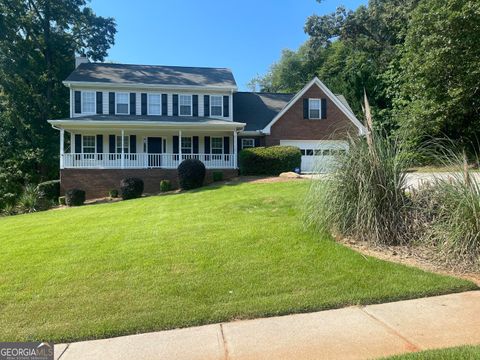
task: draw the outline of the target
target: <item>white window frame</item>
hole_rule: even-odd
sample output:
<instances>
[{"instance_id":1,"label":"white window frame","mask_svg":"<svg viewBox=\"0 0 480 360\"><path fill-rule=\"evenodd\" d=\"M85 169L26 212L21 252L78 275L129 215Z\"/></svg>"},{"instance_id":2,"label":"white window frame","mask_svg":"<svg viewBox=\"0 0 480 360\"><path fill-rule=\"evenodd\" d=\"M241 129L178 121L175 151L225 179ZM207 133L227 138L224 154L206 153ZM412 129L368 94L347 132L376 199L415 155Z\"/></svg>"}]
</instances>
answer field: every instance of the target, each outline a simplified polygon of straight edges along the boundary
<instances>
[{"instance_id":1,"label":"white window frame","mask_svg":"<svg viewBox=\"0 0 480 360\"><path fill-rule=\"evenodd\" d=\"M316 120L321 119L321 99L315 98L309 98L308 105L308 118ZM312 102L318 102L319 105L318 106L318 117L312 117L311 115L312 105L311 107ZM317 110L317 109L313 109L313 110Z\"/></svg>"},{"instance_id":2,"label":"white window frame","mask_svg":"<svg viewBox=\"0 0 480 360\"><path fill-rule=\"evenodd\" d=\"M182 136L180 139L180 144L179 144L181 151L182 154L193 154L193 138L190 136ZM190 139L190 151L184 151L183 143L183 139L188 139L186 138Z\"/></svg>"},{"instance_id":3,"label":"white window frame","mask_svg":"<svg viewBox=\"0 0 480 360\"><path fill-rule=\"evenodd\" d=\"M121 154L122 152L122 146L121 141L122 136L120 135L116 135L115 138L115 153L117 154ZM125 154L129 154L130 152L130 139L129 135L124 135L124 152ZM120 149L120 152L118 152L118 149Z\"/></svg>"},{"instance_id":4,"label":"white window frame","mask_svg":"<svg viewBox=\"0 0 480 360\"><path fill-rule=\"evenodd\" d=\"M221 95L210 95L209 103L210 105L210 116L219 117L223 117L223 96ZM214 107L213 105L213 101L212 101L214 97L220 98L220 102L221 114L219 115L213 115L212 108ZM218 107L218 105L215 106Z\"/></svg>"},{"instance_id":5,"label":"white window frame","mask_svg":"<svg viewBox=\"0 0 480 360\"><path fill-rule=\"evenodd\" d=\"M130 93L126 92L115 92L115 114L118 115L129 115L130 113ZM125 113L119 113L118 110L118 95L126 95L127 97L127 112ZM120 103L123 104L125 103Z\"/></svg>"},{"instance_id":6,"label":"white window frame","mask_svg":"<svg viewBox=\"0 0 480 360\"><path fill-rule=\"evenodd\" d=\"M242 138L241 141L241 148L243 149L247 148L251 148L255 147L255 139L253 138ZM251 145L246 145L245 147L245 143L246 141L251 142Z\"/></svg>"},{"instance_id":7,"label":"white window frame","mask_svg":"<svg viewBox=\"0 0 480 360\"><path fill-rule=\"evenodd\" d=\"M193 116L193 96L190 94L179 94L178 97L178 112L179 116ZM190 99L190 113L188 114L182 114L181 111L181 98L183 97L189 97ZM185 106L187 105L182 105Z\"/></svg>"},{"instance_id":8,"label":"white window frame","mask_svg":"<svg viewBox=\"0 0 480 360\"><path fill-rule=\"evenodd\" d=\"M224 141L223 137L211 137L210 144L210 153L213 155L223 155L225 152L224 145ZM214 153L213 151L214 147L213 146L213 139L220 139L221 146L221 152L219 153ZM219 149L218 147L214 149Z\"/></svg>"},{"instance_id":9,"label":"white window frame","mask_svg":"<svg viewBox=\"0 0 480 360\"><path fill-rule=\"evenodd\" d=\"M84 114L95 114L96 112L96 92L94 91L81 91L81 113ZM84 103L85 105L84 96L87 94L92 94L93 96L93 109L90 113L90 111L84 111Z\"/></svg>"},{"instance_id":10,"label":"white window frame","mask_svg":"<svg viewBox=\"0 0 480 360\"><path fill-rule=\"evenodd\" d=\"M147 115L161 115L162 113L162 101L161 94L157 93L148 93L147 96ZM150 97L153 96L158 96L159 100L159 113L151 113L150 110Z\"/></svg>"},{"instance_id":11,"label":"white window frame","mask_svg":"<svg viewBox=\"0 0 480 360\"><path fill-rule=\"evenodd\" d=\"M82 135L82 154L95 154L96 152L96 135ZM85 138L86 137L93 138L93 146L90 145L89 146L85 146L84 142ZM85 148L91 148L93 147L93 152L85 152Z\"/></svg>"}]
</instances>

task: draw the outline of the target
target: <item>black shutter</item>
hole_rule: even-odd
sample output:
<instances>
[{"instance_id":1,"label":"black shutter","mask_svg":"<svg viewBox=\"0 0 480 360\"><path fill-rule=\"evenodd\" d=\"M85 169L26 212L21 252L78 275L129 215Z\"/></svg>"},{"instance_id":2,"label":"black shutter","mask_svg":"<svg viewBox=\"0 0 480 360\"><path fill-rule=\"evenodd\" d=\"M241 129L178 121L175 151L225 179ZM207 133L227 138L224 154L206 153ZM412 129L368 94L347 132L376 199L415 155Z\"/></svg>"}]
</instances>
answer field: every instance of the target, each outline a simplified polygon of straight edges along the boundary
<instances>
[{"instance_id":1,"label":"black shutter","mask_svg":"<svg viewBox=\"0 0 480 360\"><path fill-rule=\"evenodd\" d=\"M204 115L205 117L209 117L210 115L210 96L208 95L204 95Z\"/></svg>"},{"instance_id":2,"label":"black shutter","mask_svg":"<svg viewBox=\"0 0 480 360\"><path fill-rule=\"evenodd\" d=\"M204 153L206 154L210 154L210 138L209 136L205 136L204 139Z\"/></svg>"},{"instance_id":3,"label":"black shutter","mask_svg":"<svg viewBox=\"0 0 480 360\"><path fill-rule=\"evenodd\" d=\"M303 117L304 119L308 119L309 118L308 114L309 110L309 99L303 99Z\"/></svg>"},{"instance_id":4,"label":"black shutter","mask_svg":"<svg viewBox=\"0 0 480 360\"><path fill-rule=\"evenodd\" d=\"M142 93L141 96L141 115L147 115L147 95L146 93Z\"/></svg>"},{"instance_id":5,"label":"black shutter","mask_svg":"<svg viewBox=\"0 0 480 360\"><path fill-rule=\"evenodd\" d=\"M173 152L174 154L178 154L179 152L179 136L173 136Z\"/></svg>"},{"instance_id":6,"label":"black shutter","mask_svg":"<svg viewBox=\"0 0 480 360\"><path fill-rule=\"evenodd\" d=\"M130 135L130 153L136 153L136 135Z\"/></svg>"},{"instance_id":7,"label":"black shutter","mask_svg":"<svg viewBox=\"0 0 480 360\"><path fill-rule=\"evenodd\" d=\"M81 153L82 151L82 136L79 134L75 134L75 153Z\"/></svg>"},{"instance_id":8,"label":"black shutter","mask_svg":"<svg viewBox=\"0 0 480 360\"><path fill-rule=\"evenodd\" d=\"M321 98L321 119L326 119L327 117L327 101L324 97L322 100Z\"/></svg>"},{"instance_id":9,"label":"black shutter","mask_svg":"<svg viewBox=\"0 0 480 360\"><path fill-rule=\"evenodd\" d=\"M130 93L130 115L136 115L136 93Z\"/></svg>"},{"instance_id":10,"label":"black shutter","mask_svg":"<svg viewBox=\"0 0 480 360\"><path fill-rule=\"evenodd\" d=\"M194 154L198 154L199 152L199 137L197 136L193 136L192 139L192 149Z\"/></svg>"},{"instance_id":11,"label":"black shutter","mask_svg":"<svg viewBox=\"0 0 480 360\"><path fill-rule=\"evenodd\" d=\"M113 92L109 92L109 113L110 115L114 115L115 113L115 93Z\"/></svg>"},{"instance_id":12,"label":"black shutter","mask_svg":"<svg viewBox=\"0 0 480 360\"><path fill-rule=\"evenodd\" d=\"M162 115L167 116L168 114L168 99L167 94L162 94Z\"/></svg>"},{"instance_id":13,"label":"black shutter","mask_svg":"<svg viewBox=\"0 0 480 360\"><path fill-rule=\"evenodd\" d=\"M237 149L238 151L242 150L241 142L242 144L242 142L240 137L237 137Z\"/></svg>"},{"instance_id":14,"label":"black shutter","mask_svg":"<svg viewBox=\"0 0 480 360\"><path fill-rule=\"evenodd\" d=\"M259 147L260 145L260 139L259 137L255 137L254 140L254 145L255 147Z\"/></svg>"},{"instance_id":15,"label":"black shutter","mask_svg":"<svg viewBox=\"0 0 480 360\"><path fill-rule=\"evenodd\" d=\"M111 153L112 154L116 152L115 143L115 135L109 135L109 153Z\"/></svg>"},{"instance_id":16,"label":"black shutter","mask_svg":"<svg viewBox=\"0 0 480 360\"><path fill-rule=\"evenodd\" d=\"M81 112L81 91L75 91L74 94L74 111L76 114L80 114Z\"/></svg>"},{"instance_id":17,"label":"black shutter","mask_svg":"<svg viewBox=\"0 0 480 360\"><path fill-rule=\"evenodd\" d=\"M224 136L224 154L229 154L230 152L230 139L227 135L225 138Z\"/></svg>"},{"instance_id":18,"label":"black shutter","mask_svg":"<svg viewBox=\"0 0 480 360\"><path fill-rule=\"evenodd\" d=\"M229 96L223 96L223 116L225 117L229 117Z\"/></svg>"},{"instance_id":19,"label":"black shutter","mask_svg":"<svg viewBox=\"0 0 480 360\"><path fill-rule=\"evenodd\" d=\"M193 109L192 113L194 117L198 117L198 95L193 95L192 97Z\"/></svg>"},{"instance_id":20,"label":"black shutter","mask_svg":"<svg viewBox=\"0 0 480 360\"><path fill-rule=\"evenodd\" d=\"M96 152L101 154L102 152L103 154L103 135L97 135L96 138Z\"/></svg>"},{"instance_id":21,"label":"black shutter","mask_svg":"<svg viewBox=\"0 0 480 360\"><path fill-rule=\"evenodd\" d=\"M177 94L173 94L173 116L178 116L178 96Z\"/></svg>"},{"instance_id":22,"label":"black shutter","mask_svg":"<svg viewBox=\"0 0 480 360\"><path fill-rule=\"evenodd\" d=\"M96 92L96 113L99 114L103 114L103 92Z\"/></svg>"}]
</instances>

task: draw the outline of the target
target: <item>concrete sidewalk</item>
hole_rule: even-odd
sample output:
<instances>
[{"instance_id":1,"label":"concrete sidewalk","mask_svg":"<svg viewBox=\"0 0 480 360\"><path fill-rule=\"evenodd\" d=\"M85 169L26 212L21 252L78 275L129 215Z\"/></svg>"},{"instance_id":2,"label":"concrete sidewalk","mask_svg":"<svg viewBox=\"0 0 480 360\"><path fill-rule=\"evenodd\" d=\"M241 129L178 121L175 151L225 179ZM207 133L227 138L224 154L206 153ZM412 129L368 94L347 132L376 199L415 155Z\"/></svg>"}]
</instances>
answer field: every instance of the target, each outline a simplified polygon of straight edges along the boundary
<instances>
[{"instance_id":1,"label":"concrete sidewalk","mask_svg":"<svg viewBox=\"0 0 480 360\"><path fill-rule=\"evenodd\" d=\"M56 359L66 360L121 359L151 360L156 359L237 359L370 359L390 355L427 349L447 347L468 344L480 344L480 290L463 293L361 307L355 307L311 313L233 322L99 340L56 345L55 350Z\"/></svg>"}]
</instances>

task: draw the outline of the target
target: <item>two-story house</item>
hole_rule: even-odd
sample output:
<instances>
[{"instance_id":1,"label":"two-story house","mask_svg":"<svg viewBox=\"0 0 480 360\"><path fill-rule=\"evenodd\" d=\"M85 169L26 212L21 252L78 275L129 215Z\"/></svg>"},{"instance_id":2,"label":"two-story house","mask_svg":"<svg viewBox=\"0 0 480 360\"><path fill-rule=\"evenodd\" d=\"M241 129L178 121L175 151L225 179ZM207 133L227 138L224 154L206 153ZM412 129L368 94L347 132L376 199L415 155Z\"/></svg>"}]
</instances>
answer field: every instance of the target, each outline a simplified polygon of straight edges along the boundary
<instances>
[{"instance_id":1,"label":"two-story house","mask_svg":"<svg viewBox=\"0 0 480 360\"><path fill-rule=\"evenodd\" d=\"M77 58L77 67L63 83L70 89L70 118L49 120L49 124L60 131L60 175L62 192L70 188L85 189L88 198L104 196L109 189L117 188L121 179L130 175L144 179L146 192L157 192L161 179L168 179L176 183L178 165L183 159L194 158L201 160L207 168L207 181L211 180L213 171L223 171L225 179L237 175L237 152L245 147L280 145L296 145L302 150L302 171L311 171L314 159L327 161L333 150L345 147L346 133L364 133L365 129L356 118L343 97L334 95L316 77L297 94L282 94L237 92L237 86L232 72L225 68L188 67L90 63L84 58ZM65 149L65 136L70 136L70 147Z\"/></svg>"}]
</instances>

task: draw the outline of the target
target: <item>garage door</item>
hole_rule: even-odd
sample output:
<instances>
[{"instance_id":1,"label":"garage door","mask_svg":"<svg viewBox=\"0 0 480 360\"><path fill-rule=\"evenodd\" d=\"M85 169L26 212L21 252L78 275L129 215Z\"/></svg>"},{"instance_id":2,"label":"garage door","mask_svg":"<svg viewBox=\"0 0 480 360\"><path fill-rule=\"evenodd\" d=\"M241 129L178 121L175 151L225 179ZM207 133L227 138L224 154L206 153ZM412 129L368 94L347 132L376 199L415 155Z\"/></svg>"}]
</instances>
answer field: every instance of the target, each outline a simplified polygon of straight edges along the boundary
<instances>
[{"instance_id":1,"label":"garage door","mask_svg":"<svg viewBox=\"0 0 480 360\"><path fill-rule=\"evenodd\" d=\"M300 148L302 154L301 163L301 171L304 173L323 173L331 171L335 163L335 154L342 151L346 151L348 147L347 143L342 141L312 140L281 140L279 145L288 146L295 146Z\"/></svg>"}]
</instances>

